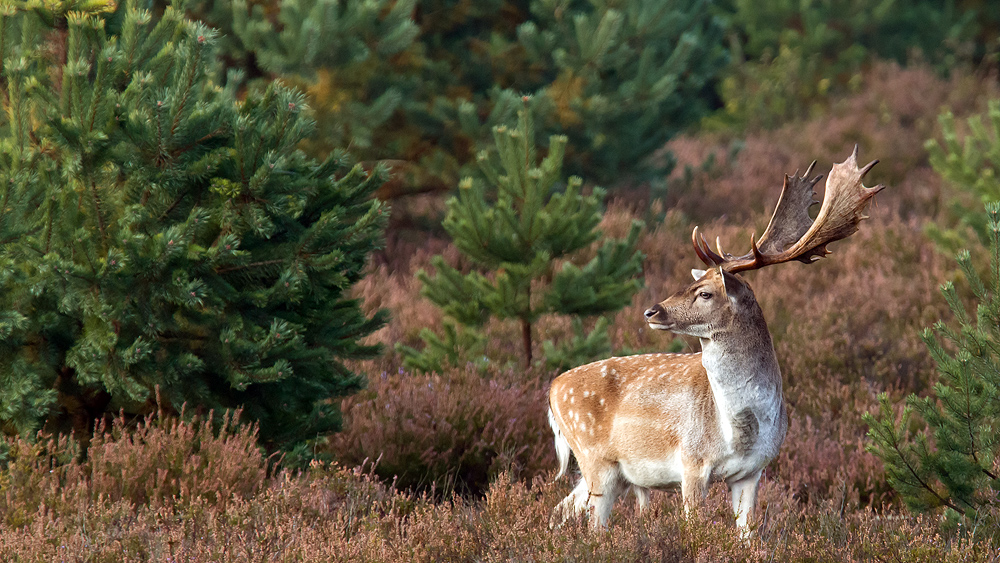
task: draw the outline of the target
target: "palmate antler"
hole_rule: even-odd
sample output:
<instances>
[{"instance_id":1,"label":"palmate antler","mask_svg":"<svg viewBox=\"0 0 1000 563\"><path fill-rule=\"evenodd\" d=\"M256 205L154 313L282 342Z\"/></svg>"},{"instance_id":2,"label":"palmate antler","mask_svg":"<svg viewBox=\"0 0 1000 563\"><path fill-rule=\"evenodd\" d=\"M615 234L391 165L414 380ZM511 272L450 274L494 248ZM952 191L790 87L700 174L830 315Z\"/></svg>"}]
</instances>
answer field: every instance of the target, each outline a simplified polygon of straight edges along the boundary
<instances>
[{"instance_id":1,"label":"palmate antler","mask_svg":"<svg viewBox=\"0 0 1000 563\"><path fill-rule=\"evenodd\" d=\"M816 163L812 163L803 175L785 176L783 188L773 215L764 233L757 242L751 235L751 252L739 257L726 253L716 239L717 252L711 250L696 226L691 236L697 254L708 267L721 267L730 272L746 271L793 260L810 263L830 253L826 247L829 243L843 239L855 233L861 220L867 218L863 212L870 200L886 186L880 184L871 188L863 186L862 179L879 161L875 160L861 168L857 166L858 148L856 144L854 150L848 159L833 166L828 178L822 206L815 220L809 218L808 209L817 202L813 199L815 186L823 175L808 179Z\"/></svg>"}]
</instances>

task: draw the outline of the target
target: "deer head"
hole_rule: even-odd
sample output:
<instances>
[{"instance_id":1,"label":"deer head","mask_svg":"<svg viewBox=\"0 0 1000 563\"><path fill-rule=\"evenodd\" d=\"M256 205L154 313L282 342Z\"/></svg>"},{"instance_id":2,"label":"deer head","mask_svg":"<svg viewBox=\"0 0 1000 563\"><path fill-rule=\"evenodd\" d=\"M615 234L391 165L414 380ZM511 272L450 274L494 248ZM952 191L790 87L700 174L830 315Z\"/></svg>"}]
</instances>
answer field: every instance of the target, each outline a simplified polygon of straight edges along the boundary
<instances>
[{"instance_id":1,"label":"deer head","mask_svg":"<svg viewBox=\"0 0 1000 563\"><path fill-rule=\"evenodd\" d=\"M729 486L737 522L745 531L754 507L758 480L764 467L776 456L787 428L780 373L767 326L751 287L738 273L795 260L809 264L828 254L827 245L856 233L869 201L885 186L863 187L862 178L878 161L857 167L857 146L847 161L834 165L828 177L824 199L815 220L808 213L814 203L814 187L823 176L811 177L815 162L801 175L785 176L783 188L771 220L760 239L750 236L750 251L738 257L725 252L717 240L713 251L696 227L691 235L696 253L708 269L692 271L696 282L644 312L649 327L700 338L703 352L692 354L652 354L608 359L575 368L556 378L551 385L549 419L553 430L560 467L557 478L566 472L571 452L576 458L583 476L574 491L555 508L552 522L589 509L594 528L605 526L615 499L630 486L644 507L650 489L680 484L686 510L705 496L710 481L723 480Z\"/></svg>"},{"instance_id":2,"label":"deer head","mask_svg":"<svg viewBox=\"0 0 1000 563\"><path fill-rule=\"evenodd\" d=\"M737 275L729 273L718 267L707 270L691 270L696 282L645 311L646 322L652 328L710 340L719 330L730 330L747 316L762 316L752 290L747 282Z\"/></svg>"}]
</instances>

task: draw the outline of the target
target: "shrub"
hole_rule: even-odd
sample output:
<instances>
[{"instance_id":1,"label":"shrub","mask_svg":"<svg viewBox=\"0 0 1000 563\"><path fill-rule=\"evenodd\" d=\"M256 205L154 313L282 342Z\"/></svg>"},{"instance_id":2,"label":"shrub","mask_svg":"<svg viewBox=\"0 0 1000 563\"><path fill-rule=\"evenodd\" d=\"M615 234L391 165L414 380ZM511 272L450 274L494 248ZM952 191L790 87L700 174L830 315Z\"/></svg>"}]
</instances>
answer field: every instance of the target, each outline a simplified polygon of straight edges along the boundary
<instances>
[{"instance_id":1,"label":"shrub","mask_svg":"<svg viewBox=\"0 0 1000 563\"><path fill-rule=\"evenodd\" d=\"M267 470L265 459L257 444L257 429L251 425L238 425L239 412L226 413L219 422L211 411L202 421L197 417L185 421L183 410L179 418L148 415L137 424L130 424L121 416L112 420L110 428L103 422L99 423L87 450L86 469L89 474L91 497L116 501L122 498L137 505L146 504L178 503L188 506L199 499L214 505L225 506L232 498L250 498L264 486Z\"/></svg>"},{"instance_id":2,"label":"shrub","mask_svg":"<svg viewBox=\"0 0 1000 563\"><path fill-rule=\"evenodd\" d=\"M397 344L407 368L440 372L445 365L459 365L482 354L483 344L479 327L491 318L516 320L520 324L524 368L533 366L534 326L545 314L574 316L574 336L557 344L544 340L545 367L566 369L611 353L602 318L587 332L578 317L599 315L622 308L642 285L636 278L641 268L642 255L634 249L643 224L634 220L624 240L606 239L598 246L603 190L595 187L589 195L582 193L582 181L579 177L561 178L567 138L552 136L544 159L538 155L531 112L526 108L519 113L519 126L512 130L500 126L493 131L498 149L496 156L483 151L479 158L483 178L465 178L456 197L449 198L443 226L474 271L465 273L447 264L441 256L433 258L434 277L421 270L416 275L423 285L422 293L449 315L441 338L428 328L420 333L425 345L421 351ZM597 247L590 257L586 251Z\"/></svg>"},{"instance_id":3,"label":"shrub","mask_svg":"<svg viewBox=\"0 0 1000 563\"><path fill-rule=\"evenodd\" d=\"M525 382L512 372L500 372L494 369L485 378L474 368L450 370L440 375L384 374L371 379L367 390L344 401L345 429L331 438L331 451L339 463L350 466L371 462L377 475L401 488L478 494L486 490L491 479L505 469L526 480L555 467L550 431L546 417L547 385L540 381Z\"/></svg>"},{"instance_id":4,"label":"shrub","mask_svg":"<svg viewBox=\"0 0 1000 563\"><path fill-rule=\"evenodd\" d=\"M257 428L247 425L238 425L239 412L224 415L220 422L210 413L204 420L149 415L132 424L122 414L109 424L99 423L84 457L77 441L69 437L40 434L34 442L21 437L8 439L9 454L0 474L0 517L9 525L20 526L46 516L46 512L67 517L94 507L122 502L135 506L192 506L202 503L223 507L235 499L251 498L266 485L267 464L257 444Z\"/></svg>"},{"instance_id":5,"label":"shrub","mask_svg":"<svg viewBox=\"0 0 1000 563\"><path fill-rule=\"evenodd\" d=\"M926 144L933 170L958 191L949 202L953 225L942 227L932 223L928 223L929 234L946 249L956 251L963 245L967 230L971 229L984 244L990 240L987 218L968 203L972 200L976 206L1000 199L1000 154L997 150L1000 145L1000 98L989 101L987 113L970 116L966 122L967 132L961 142L955 118L951 111L943 112L939 119L943 139L929 139Z\"/></svg>"}]
</instances>

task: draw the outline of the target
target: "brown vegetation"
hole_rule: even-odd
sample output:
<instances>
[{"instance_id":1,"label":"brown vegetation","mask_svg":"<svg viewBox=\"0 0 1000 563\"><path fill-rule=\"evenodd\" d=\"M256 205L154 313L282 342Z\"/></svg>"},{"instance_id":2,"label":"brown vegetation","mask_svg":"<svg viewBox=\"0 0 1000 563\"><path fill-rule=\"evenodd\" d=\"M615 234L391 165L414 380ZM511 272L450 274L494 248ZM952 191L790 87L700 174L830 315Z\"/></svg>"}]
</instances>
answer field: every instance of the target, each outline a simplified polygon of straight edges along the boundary
<instances>
[{"instance_id":1,"label":"brown vegetation","mask_svg":"<svg viewBox=\"0 0 1000 563\"><path fill-rule=\"evenodd\" d=\"M609 532L593 535L582 520L572 520L555 531L548 530L548 510L569 490L569 483L514 479L509 472L500 472L480 499L455 495L444 499L398 490L372 477L365 468L347 469L315 463L303 473L282 472L262 482L266 461L252 454L256 436L242 428L213 433L205 423L161 423L142 423L132 434L111 432L102 438L110 448L100 464L55 461L78 453L69 440L43 441L39 448L18 440L10 453L10 469L4 473L0 528L0 561L187 562L191 563L380 561L391 562L482 561L837 561L888 560L911 561L999 561L1000 557L983 540L990 532L976 529L946 539L934 519L914 517L880 517L869 510L846 510L843 497L800 502L769 474L761 491L763 517L752 539L742 540L732 533L727 502L716 493L702 510L685 518L675 495L655 495L649 511L639 515L630 501L614 518ZM164 481L137 470L158 457L154 443L191 468L172 498L162 495Z\"/></svg>"},{"instance_id":2,"label":"brown vegetation","mask_svg":"<svg viewBox=\"0 0 1000 563\"><path fill-rule=\"evenodd\" d=\"M649 203L643 193L619 191L602 224L608 236L622 236L632 218L658 218L643 237L645 287L628 307L613 317L610 332L616 351L655 351L698 345L644 329L642 310L685 284L698 262L690 246L690 228L699 223L733 251L745 251L747 229L764 230L766 209L780 188L781 175L818 160L821 173L860 143L862 159L880 158L868 182L888 184L857 236L833 246L834 254L814 266L795 264L748 275L770 326L784 378L790 418L789 434L762 487L758 535L740 541L717 487L707 507L691 518L683 517L678 494L657 493L649 512L637 516L629 499L606 534L591 535L582 521L549 532L548 511L570 490L570 480L548 483L556 467L545 416L545 391L553 374L517 369L517 328L512 324L491 324L487 369L470 367L428 377L401 373L393 356L357 366L369 374L369 390L344 401L345 432L331 438L327 451L341 464L267 476L251 430L233 428L216 434L206 421L192 425L150 420L129 431L121 420L96 437L85 461L67 438L12 441L7 469L0 474L0 560L9 561L649 561L999 561L983 529L941 532L936 518L910 516L896 503L876 458L867 452L862 413L875 409L877 393L924 392L934 380L934 367L918 332L949 313L936 287L948 279L962 285L951 257L941 255L924 236L924 223L939 220L947 188L929 168L923 142L936 134L938 112L946 104L959 116L983 109L996 84L961 74L943 81L927 70L884 64L871 69L859 94L833 102L826 116L751 135L732 162L724 157L732 140L719 136L681 138L669 146L681 160L666 202ZM391 309L393 320L372 338L388 343L416 344L419 329L440 327L441 313L421 297L413 274L439 252L454 264L458 254L445 241L399 225L355 292L370 307ZM542 319L537 329L548 337L568 333L569 325ZM431 222L441 204L425 199L399 205L420 206ZM711 152L720 155L714 167L699 167Z\"/></svg>"}]
</instances>

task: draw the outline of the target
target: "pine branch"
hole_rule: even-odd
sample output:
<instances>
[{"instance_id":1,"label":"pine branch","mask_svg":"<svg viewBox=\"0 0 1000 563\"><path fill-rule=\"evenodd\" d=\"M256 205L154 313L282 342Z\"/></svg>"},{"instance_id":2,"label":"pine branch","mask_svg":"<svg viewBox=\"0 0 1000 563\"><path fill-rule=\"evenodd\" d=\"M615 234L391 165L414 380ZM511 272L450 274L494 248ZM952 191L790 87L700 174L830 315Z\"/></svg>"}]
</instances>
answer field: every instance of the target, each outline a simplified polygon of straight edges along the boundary
<instances>
[{"instance_id":1,"label":"pine branch","mask_svg":"<svg viewBox=\"0 0 1000 563\"><path fill-rule=\"evenodd\" d=\"M260 261L226 268L216 269L214 273L221 275L244 270L261 267L283 264L287 262L287 259L275 259L273 260Z\"/></svg>"},{"instance_id":2,"label":"pine branch","mask_svg":"<svg viewBox=\"0 0 1000 563\"><path fill-rule=\"evenodd\" d=\"M185 81L181 88L182 94L174 112L174 117L171 124L169 136L173 138L176 134L177 129L184 115L184 111L188 102L196 80L196 74L200 66L203 49L201 46L205 41L204 36L199 36L198 41L199 47L194 48L195 56L193 61L188 61L188 66L189 70L186 74Z\"/></svg>"},{"instance_id":3,"label":"pine branch","mask_svg":"<svg viewBox=\"0 0 1000 563\"><path fill-rule=\"evenodd\" d=\"M965 511L953 503L949 498L943 497L928 483L922 479L916 469L911 464L901 448L899 443L893 435L889 442L890 446L904 465L909 473L917 482L921 487L931 493L942 505L947 506L959 513L964 515Z\"/></svg>"},{"instance_id":4,"label":"pine branch","mask_svg":"<svg viewBox=\"0 0 1000 563\"><path fill-rule=\"evenodd\" d=\"M211 132L206 134L192 142L182 147L178 147L171 152L171 157L176 158L197 147L203 146L209 142L225 135L227 130L224 126L216 129Z\"/></svg>"}]
</instances>

